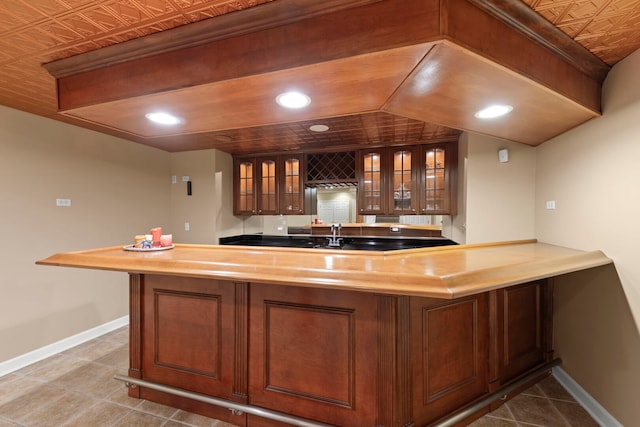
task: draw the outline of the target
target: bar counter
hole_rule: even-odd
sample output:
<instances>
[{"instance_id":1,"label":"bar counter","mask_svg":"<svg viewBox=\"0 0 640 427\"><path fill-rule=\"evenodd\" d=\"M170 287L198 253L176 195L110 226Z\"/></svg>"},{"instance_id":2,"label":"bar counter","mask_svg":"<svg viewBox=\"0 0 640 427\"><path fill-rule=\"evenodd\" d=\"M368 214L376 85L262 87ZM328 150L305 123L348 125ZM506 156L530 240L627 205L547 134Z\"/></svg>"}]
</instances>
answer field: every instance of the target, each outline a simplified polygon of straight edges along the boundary
<instances>
[{"instance_id":1,"label":"bar counter","mask_svg":"<svg viewBox=\"0 0 640 427\"><path fill-rule=\"evenodd\" d=\"M450 426L461 420L466 425L545 376L558 361L553 355L553 276L612 263L601 251L584 252L529 240L488 244L446 246L377 252L336 249L193 245L178 244L174 249L149 252L125 251L122 246L58 254L42 260L37 264L122 271L129 273L130 349L128 375L115 377L129 384L129 395L193 412L244 427L282 427L288 424L306 427L363 427Z\"/></svg>"},{"instance_id":2,"label":"bar counter","mask_svg":"<svg viewBox=\"0 0 640 427\"><path fill-rule=\"evenodd\" d=\"M323 249L313 249L176 244L173 250L146 252L125 251L121 246L57 254L36 262L36 264L109 270L143 274L154 274L218 279L341 290L352 290L386 294L452 299L612 263L601 251L586 252L528 240L519 241L379 252Z\"/></svg>"}]
</instances>

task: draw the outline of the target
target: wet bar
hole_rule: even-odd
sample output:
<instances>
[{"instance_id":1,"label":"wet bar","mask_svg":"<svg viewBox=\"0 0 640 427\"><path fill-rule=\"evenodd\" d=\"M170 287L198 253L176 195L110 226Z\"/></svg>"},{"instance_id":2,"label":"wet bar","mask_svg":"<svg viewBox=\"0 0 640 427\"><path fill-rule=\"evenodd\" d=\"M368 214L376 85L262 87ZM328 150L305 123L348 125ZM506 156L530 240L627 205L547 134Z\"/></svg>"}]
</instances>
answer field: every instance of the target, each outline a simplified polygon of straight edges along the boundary
<instances>
[{"instance_id":1,"label":"wet bar","mask_svg":"<svg viewBox=\"0 0 640 427\"><path fill-rule=\"evenodd\" d=\"M462 413L467 423L501 404L492 399L507 393L507 399L547 374L554 363L552 337L553 276L612 263L601 251L584 252L529 240L475 245L456 245L383 251L288 247L176 244L174 249L146 253L126 251L120 246L53 255L37 264L122 271L130 275L130 368L128 374L129 395L196 412L240 426L326 425L341 426L377 426L434 425Z\"/></svg>"}]
</instances>

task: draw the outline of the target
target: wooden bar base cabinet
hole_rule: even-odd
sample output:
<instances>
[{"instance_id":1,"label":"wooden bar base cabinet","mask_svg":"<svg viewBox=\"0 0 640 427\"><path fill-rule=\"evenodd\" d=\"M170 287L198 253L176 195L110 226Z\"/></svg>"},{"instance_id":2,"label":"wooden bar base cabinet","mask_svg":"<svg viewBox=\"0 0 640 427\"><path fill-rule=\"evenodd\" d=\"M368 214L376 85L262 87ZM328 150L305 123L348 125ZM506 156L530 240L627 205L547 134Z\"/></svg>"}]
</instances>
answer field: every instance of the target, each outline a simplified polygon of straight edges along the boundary
<instances>
[{"instance_id":1,"label":"wooden bar base cabinet","mask_svg":"<svg viewBox=\"0 0 640 427\"><path fill-rule=\"evenodd\" d=\"M552 360L551 312L552 296L551 278L453 299L444 299L321 288L228 281L216 279L130 273L131 334L129 376L169 387L319 423L337 426L428 426L478 401ZM283 422L238 410L234 410L143 386L129 388L130 395L166 404L242 426L284 426ZM488 405L474 416L490 410Z\"/></svg>"}]
</instances>

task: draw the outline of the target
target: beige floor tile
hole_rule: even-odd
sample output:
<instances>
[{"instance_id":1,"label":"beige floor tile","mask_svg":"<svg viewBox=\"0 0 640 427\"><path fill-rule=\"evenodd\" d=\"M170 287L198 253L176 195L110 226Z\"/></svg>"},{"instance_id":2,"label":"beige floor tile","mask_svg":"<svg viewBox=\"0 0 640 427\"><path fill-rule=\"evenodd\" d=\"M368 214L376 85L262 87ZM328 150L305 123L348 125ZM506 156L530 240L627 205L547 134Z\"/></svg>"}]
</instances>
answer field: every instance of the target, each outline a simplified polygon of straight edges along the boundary
<instances>
[{"instance_id":1,"label":"beige floor tile","mask_svg":"<svg viewBox=\"0 0 640 427\"><path fill-rule=\"evenodd\" d=\"M173 415L172 420L191 425L197 427L211 427L215 420L207 417L196 414L191 413L184 411L180 410L175 414Z\"/></svg>"},{"instance_id":2,"label":"beige floor tile","mask_svg":"<svg viewBox=\"0 0 640 427\"><path fill-rule=\"evenodd\" d=\"M518 425L514 420L508 420L500 418L496 418L489 416L485 416L470 424L469 427L517 427Z\"/></svg>"},{"instance_id":3,"label":"beige floor tile","mask_svg":"<svg viewBox=\"0 0 640 427\"><path fill-rule=\"evenodd\" d=\"M118 329L108 333L98 338L101 340L106 340L128 345L129 341L129 326L125 326Z\"/></svg>"},{"instance_id":4,"label":"beige floor tile","mask_svg":"<svg viewBox=\"0 0 640 427\"><path fill-rule=\"evenodd\" d=\"M128 368L129 364L129 350L128 345L121 345L109 353L95 360L95 362L115 367L125 372Z\"/></svg>"},{"instance_id":5,"label":"beige floor tile","mask_svg":"<svg viewBox=\"0 0 640 427\"><path fill-rule=\"evenodd\" d=\"M0 377L0 387L1 387L5 384L13 381L18 378L20 378L23 376L20 376L15 373L10 373Z\"/></svg>"},{"instance_id":6,"label":"beige floor tile","mask_svg":"<svg viewBox=\"0 0 640 427\"><path fill-rule=\"evenodd\" d=\"M27 417L32 413L41 409L49 407L53 405L63 397L59 388L53 387L45 384L32 389L27 393L5 403L0 406L0 416L6 419L19 422Z\"/></svg>"},{"instance_id":7,"label":"beige floor tile","mask_svg":"<svg viewBox=\"0 0 640 427\"><path fill-rule=\"evenodd\" d=\"M136 408L136 410L143 412L149 413L155 415L166 418L170 418L179 410L175 408L149 401L143 400Z\"/></svg>"},{"instance_id":8,"label":"beige floor tile","mask_svg":"<svg viewBox=\"0 0 640 427\"><path fill-rule=\"evenodd\" d=\"M578 404L561 400L555 400L551 399L551 403L556 407L569 423L573 427L598 427L598 423L596 423L586 410Z\"/></svg>"},{"instance_id":9,"label":"beige floor tile","mask_svg":"<svg viewBox=\"0 0 640 427\"><path fill-rule=\"evenodd\" d=\"M164 418L159 417L149 414L132 410L116 423L115 422L114 427L133 427L131 426L140 427L161 427L167 420Z\"/></svg>"},{"instance_id":10,"label":"beige floor tile","mask_svg":"<svg viewBox=\"0 0 640 427\"><path fill-rule=\"evenodd\" d=\"M143 401L139 399L135 398L129 397L127 388L122 384L121 387L106 397L107 401L114 403L131 408L134 408L140 405Z\"/></svg>"},{"instance_id":11,"label":"beige floor tile","mask_svg":"<svg viewBox=\"0 0 640 427\"><path fill-rule=\"evenodd\" d=\"M544 393L539 387L538 384L533 385L533 386L522 392L522 394L543 397L547 397Z\"/></svg>"},{"instance_id":12,"label":"beige floor tile","mask_svg":"<svg viewBox=\"0 0 640 427\"><path fill-rule=\"evenodd\" d=\"M19 398L24 395L28 395L33 390L44 385L42 381L37 380L27 377L23 377L11 374L1 377L0 380L0 406L8 402Z\"/></svg>"},{"instance_id":13,"label":"beige floor tile","mask_svg":"<svg viewBox=\"0 0 640 427\"><path fill-rule=\"evenodd\" d=\"M85 427L89 426L94 427L108 427L113 425L128 414L131 410L131 409L112 403L104 401L100 401L82 412L77 416L61 426L66 427Z\"/></svg>"},{"instance_id":14,"label":"beige floor tile","mask_svg":"<svg viewBox=\"0 0 640 427\"><path fill-rule=\"evenodd\" d=\"M123 344L122 343L104 340L93 340L68 350L64 354L70 355L82 359L94 361L107 355L121 348Z\"/></svg>"},{"instance_id":15,"label":"beige floor tile","mask_svg":"<svg viewBox=\"0 0 640 427\"><path fill-rule=\"evenodd\" d=\"M518 423L527 423L547 427L569 427L569 426L556 408L552 404L549 399L521 394L506 403L515 419Z\"/></svg>"},{"instance_id":16,"label":"beige floor tile","mask_svg":"<svg viewBox=\"0 0 640 427\"><path fill-rule=\"evenodd\" d=\"M37 364L38 366L30 371L27 376L32 378L47 382L53 381L73 371L86 363L87 362L74 357L63 355L56 355Z\"/></svg>"},{"instance_id":17,"label":"beige floor tile","mask_svg":"<svg viewBox=\"0 0 640 427\"><path fill-rule=\"evenodd\" d=\"M117 371L115 368L91 362L87 363L63 376L56 381L56 385L66 389L88 394L95 397L105 397L109 395L114 391L122 387L122 383L113 378Z\"/></svg>"},{"instance_id":18,"label":"beige floor tile","mask_svg":"<svg viewBox=\"0 0 640 427\"><path fill-rule=\"evenodd\" d=\"M212 426L215 427L238 427L237 425L233 424L218 420L214 420Z\"/></svg>"},{"instance_id":19,"label":"beige floor tile","mask_svg":"<svg viewBox=\"0 0 640 427\"><path fill-rule=\"evenodd\" d=\"M543 391L546 396L550 398L570 401L575 403L575 400L553 376L549 376L537 384L539 388Z\"/></svg>"},{"instance_id":20,"label":"beige floor tile","mask_svg":"<svg viewBox=\"0 0 640 427\"><path fill-rule=\"evenodd\" d=\"M42 360L32 363L12 373L21 376L28 375L29 373L45 364L51 363L53 359L62 357L58 354L51 356Z\"/></svg>"},{"instance_id":21,"label":"beige floor tile","mask_svg":"<svg viewBox=\"0 0 640 427\"><path fill-rule=\"evenodd\" d=\"M74 393L65 393L59 389L61 395L60 399L56 400L54 404L35 409L22 419L25 425L32 427L42 427L59 426L63 424L68 420L73 418L86 409L96 403L95 399L82 395Z\"/></svg>"},{"instance_id":22,"label":"beige floor tile","mask_svg":"<svg viewBox=\"0 0 640 427\"><path fill-rule=\"evenodd\" d=\"M501 418L511 420L515 419L514 418L509 409L507 405L504 404L498 408L490 413L489 415L495 418Z\"/></svg>"}]
</instances>

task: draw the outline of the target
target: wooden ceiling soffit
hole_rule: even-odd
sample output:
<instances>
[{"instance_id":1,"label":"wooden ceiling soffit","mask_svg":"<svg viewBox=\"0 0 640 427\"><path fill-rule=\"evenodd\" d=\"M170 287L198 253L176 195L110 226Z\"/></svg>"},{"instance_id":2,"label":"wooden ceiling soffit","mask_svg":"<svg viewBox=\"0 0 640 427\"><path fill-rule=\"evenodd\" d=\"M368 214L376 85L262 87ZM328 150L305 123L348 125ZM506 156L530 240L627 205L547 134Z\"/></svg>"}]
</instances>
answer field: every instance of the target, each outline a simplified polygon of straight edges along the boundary
<instances>
[{"instance_id":1,"label":"wooden ceiling soffit","mask_svg":"<svg viewBox=\"0 0 640 427\"><path fill-rule=\"evenodd\" d=\"M436 46L383 107L383 111L411 118L428 117L434 123L532 145L537 145L549 139L597 116L595 112L576 103L542 85L533 83L528 79L454 44L444 42ZM473 114L489 104L510 104L515 108L507 117L481 121Z\"/></svg>"},{"instance_id":2,"label":"wooden ceiling soffit","mask_svg":"<svg viewBox=\"0 0 640 427\"><path fill-rule=\"evenodd\" d=\"M147 47L147 37L123 43L121 49L128 45L127 61L98 59L104 49L47 64L47 69L57 78L59 107L64 114L131 133L151 137L160 135L138 121L142 108L154 102L186 109L184 115L195 114L198 120L188 118L182 133L229 129L308 119L306 115L281 117L273 105L274 93L292 82L314 92L314 117L330 117L379 110L455 128L502 137L534 145L539 144L559 130L571 128L599 114L601 73L583 65L595 58L588 52L559 55L557 51L540 42L544 35L533 38L511 21L478 5L479 0L388 0L373 2L347 2L350 8L340 9L334 0L326 10L315 10L303 19L268 25L263 18L252 31L244 20L252 15L236 14L239 35L200 43L193 42L186 48L154 46L158 53ZM529 121L534 125L504 133L497 122L481 125L470 119L475 111L474 99L486 102L504 85L515 91L517 106L528 105ZM307 6L318 2L280 0L253 8L265 14L271 4ZM554 115L562 121L547 132L528 135L529 129L552 123ZM164 37L180 39L180 31L192 25L166 31ZM70 63L83 64L85 55L97 68L80 65L77 72ZM204 22L214 26L221 17ZM435 45L434 53L423 56ZM506 6L503 15L511 11Z\"/></svg>"},{"instance_id":3,"label":"wooden ceiling soffit","mask_svg":"<svg viewBox=\"0 0 640 427\"><path fill-rule=\"evenodd\" d=\"M527 37L533 40L587 75L602 83L611 67L592 54L583 46L575 41L568 35L559 29L547 19L534 11L523 0L467 0L472 4L506 24L516 29Z\"/></svg>"},{"instance_id":4,"label":"wooden ceiling soffit","mask_svg":"<svg viewBox=\"0 0 640 427\"><path fill-rule=\"evenodd\" d=\"M429 51L431 44L421 44L294 68L212 83L144 96L122 99L69 110L64 114L147 138L242 128L347 115L363 112L379 111L390 96ZM293 88L305 93L313 100L307 108L295 110L276 108L275 101L277 95ZM180 125L167 127L158 126L144 119L146 113L157 110L170 112L184 119Z\"/></svg>"}]
</instances>

